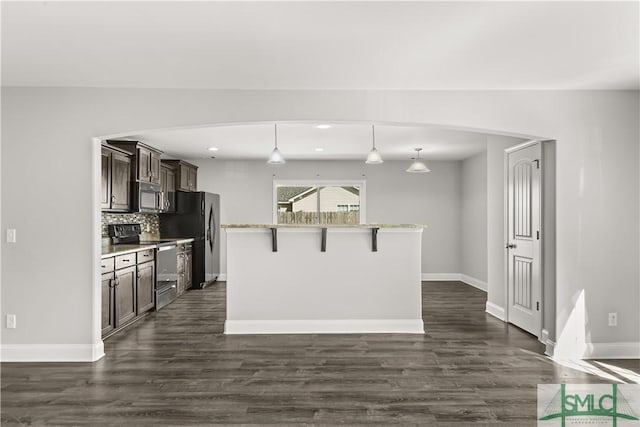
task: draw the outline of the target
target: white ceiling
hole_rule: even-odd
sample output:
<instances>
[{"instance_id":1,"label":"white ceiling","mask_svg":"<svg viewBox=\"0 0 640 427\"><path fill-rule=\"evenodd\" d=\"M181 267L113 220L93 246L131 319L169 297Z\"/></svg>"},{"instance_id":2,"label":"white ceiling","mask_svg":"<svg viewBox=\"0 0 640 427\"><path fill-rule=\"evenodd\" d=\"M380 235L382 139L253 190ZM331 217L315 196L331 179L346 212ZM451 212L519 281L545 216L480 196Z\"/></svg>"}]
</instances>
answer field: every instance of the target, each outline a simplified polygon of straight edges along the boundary
<instances>
[{"instance_id":1,"label":"white ceiling","mask_svg":"<svg viewBox=\"0 0 640 427\"><path fill-rule=\"evenodd\" d=\"M257 123L183 129L155 131L132 135L127 138L142 141L164 151L167 157L190 159L215 157L219 159L257 159L266 160L274 146L274 123ZM364 160L372 145L372 132L371 125L366 123L332 123L329 129L316 129L317 123L278 123L278 147L287 160L299 159L328 160L343 159ZM486 150L486 135L481 133L444 129L433 127L378 124L375 127L376 145L385 160L407 160L415 155L414 148L424 148L420 156L430 160L460 160ZM217 152L208 151L209 146L219 148ZM322 147L321 153L315 150Z\"/></svg>"},{"instance_id":2,"label":"white ceiling","mask_svg":"<svg viewBox=\"0 0 640 427\"><path fill-rule=\"evenodd\" d=\"M288 89L639 89L639 57L638 2L243 2L2 2L2 84L8 86L62 86L200 88Z\"/></svg>"}]
</instances>

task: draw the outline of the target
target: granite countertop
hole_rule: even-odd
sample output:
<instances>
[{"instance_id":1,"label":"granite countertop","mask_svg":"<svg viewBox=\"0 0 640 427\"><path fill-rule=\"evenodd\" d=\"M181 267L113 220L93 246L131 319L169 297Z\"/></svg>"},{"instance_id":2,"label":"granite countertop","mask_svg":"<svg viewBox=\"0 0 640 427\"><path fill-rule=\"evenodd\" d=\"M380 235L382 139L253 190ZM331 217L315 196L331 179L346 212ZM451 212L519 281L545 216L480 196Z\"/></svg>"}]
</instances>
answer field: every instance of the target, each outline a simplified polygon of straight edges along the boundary
<instances>
[{"instance_id":1,"label":"granite countertop","mask_svg":"<svg viewBox=\"0 0 640 427\"><path fill-rule=\"evenodd\" d=\"M368 224L341 225L337 224L222 224L221 227L224 228L258 229L285 228L310 228L314 229L323 228L358 228L362 229L381 228L426 228L426 225L420 224L388 224L382 223L378 224L374 223Z\"/></svg>"},{"instance_id":2,"label":"granite countertop","mask_svg":"<svg viewBox=\"0 0 640 427\"><path fill-rule=\"evenodd\" d=\"M156 239L152 241L147 241L140 244L127 244L113 245L109 243L102 243L102 253L101 258L105 258L113 256L117 256L149 249L156 249L159 245L171 242L178 244L193 242L194 238L186 238L178 237L176 238L168 238Z\"/></svg>"}]
</instances>

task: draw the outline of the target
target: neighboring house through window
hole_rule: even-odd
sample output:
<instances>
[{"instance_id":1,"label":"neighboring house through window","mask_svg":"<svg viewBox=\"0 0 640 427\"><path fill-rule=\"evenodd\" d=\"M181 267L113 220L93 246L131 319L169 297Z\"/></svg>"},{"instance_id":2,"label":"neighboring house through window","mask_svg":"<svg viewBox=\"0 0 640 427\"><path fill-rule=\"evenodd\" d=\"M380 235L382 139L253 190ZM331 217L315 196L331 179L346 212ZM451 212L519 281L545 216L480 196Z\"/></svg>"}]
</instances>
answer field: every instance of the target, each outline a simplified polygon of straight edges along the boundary
<instances>
[{"instance_id":1,"label":"neighboring house through window","mask_svg":"<svg viewBox=\"0 0 640 427\"><path fill-rule=\"evenodd\" d=\"M363 211L365 181L274 181L274 222L280 224L359 224L365 221Z\"/></svg>"}]
</instances>

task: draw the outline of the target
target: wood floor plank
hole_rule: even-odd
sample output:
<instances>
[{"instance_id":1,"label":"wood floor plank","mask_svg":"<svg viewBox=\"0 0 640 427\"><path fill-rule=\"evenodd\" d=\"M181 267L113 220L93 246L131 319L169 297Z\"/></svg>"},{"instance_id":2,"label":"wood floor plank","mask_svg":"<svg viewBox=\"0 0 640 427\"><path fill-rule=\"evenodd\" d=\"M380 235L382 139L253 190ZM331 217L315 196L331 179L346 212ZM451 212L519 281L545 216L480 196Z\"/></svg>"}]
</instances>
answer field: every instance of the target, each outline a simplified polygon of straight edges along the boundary
<instances>
[{"instance_id":1,"label":"wood floor plank","mask_svg":"<svg viewBox=\"0 0 640 427\"><path fill-rule=\"evenodd\" d=\"M486 293L458 282L423 282L423 315L427 334L279 335L225 336L223 332L226 309L224 283L188 293L162 311L153 314L105 342L106 357L95 363L2 363L1 414L2 425L76 425L181 426L246 424L251 425L394 425L462 426L480 424L535 425L536 387L538 383L609 383L613 380L555 363L543 355L543 346L532 336L485 314ZM630 373L640 374L640 360L603 361Z\"/></svg>"}]
</instances>

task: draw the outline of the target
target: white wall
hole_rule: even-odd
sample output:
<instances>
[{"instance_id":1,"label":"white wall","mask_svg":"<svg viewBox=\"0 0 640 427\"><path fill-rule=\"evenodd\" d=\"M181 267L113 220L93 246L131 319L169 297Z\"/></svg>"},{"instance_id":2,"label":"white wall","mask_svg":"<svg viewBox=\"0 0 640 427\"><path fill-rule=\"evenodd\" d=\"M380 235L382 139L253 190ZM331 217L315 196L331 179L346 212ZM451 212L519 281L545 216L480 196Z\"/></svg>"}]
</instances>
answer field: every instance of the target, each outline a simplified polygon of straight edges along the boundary
<instances>
[{"instance_id":1,"label":"white wall","mask_svg":"<svg viewBox=\"0 0 640 427\"><path fill-rule=\"evenodd\" d=\"M460 190L461 162L429 162L432 172L425 174L411 174L405 172L409 162L387 161L380 165L368 165L361 161L289 161L284 165L268 165L266 161L216 160L191 160L191 162L199 166L198 189L221 194L221 223L272 223L273 179L299 180L366 180L366 220L370 223L419 223L428 225L423 234L422 273L458 273L460 269L460 230L459 225L461 205ZM221 270L226 273L226 253L222 248ZM225 248L224 232L220 247Z\"/></svg>"},{"instance_id":2,"label":"white wall","mask_svg":"<svg viewBox=\"0 0 640 427\"><path fill-rule=\"evenodd\" d=\"M462 187L461 196L462 200L461 221L461 273L477 281L486 288L487 274L487 153L483 152L467 159L462 162Z\"/></svg>"},{"instance_id":3,"label":"white wall","mask_svg":"<svg viewBox=\"0 0 640 427\"><path fill-rule=\"evenodd\" d=\"M96 344L99 340L99 326L91 314L97 299L98 263L92 254L100 248L92 242L100 236L91 234L93 222L100 222L93 206L98 175L97 151L93 160L90 137L157 128L240 121L313 120L326 121L353 120L444 124L538 136L557 140L557 334L560 341L571 314L583 294L585 319L581 326L590 343L640 343L640 313L637 309L640 298L640 224L639 128L640 94L636 91L265 91L55 88L2 88L2 229L17 228L19 241L13 245L2 242L2 313L18 314L18 329L2 331L3 353L7 344ZM607 312L618 312L619 327L607 327ZM59 224L73 224L60 240ZM488 236L489 246L495 237Z\"/></svg>"}]
</instances>

